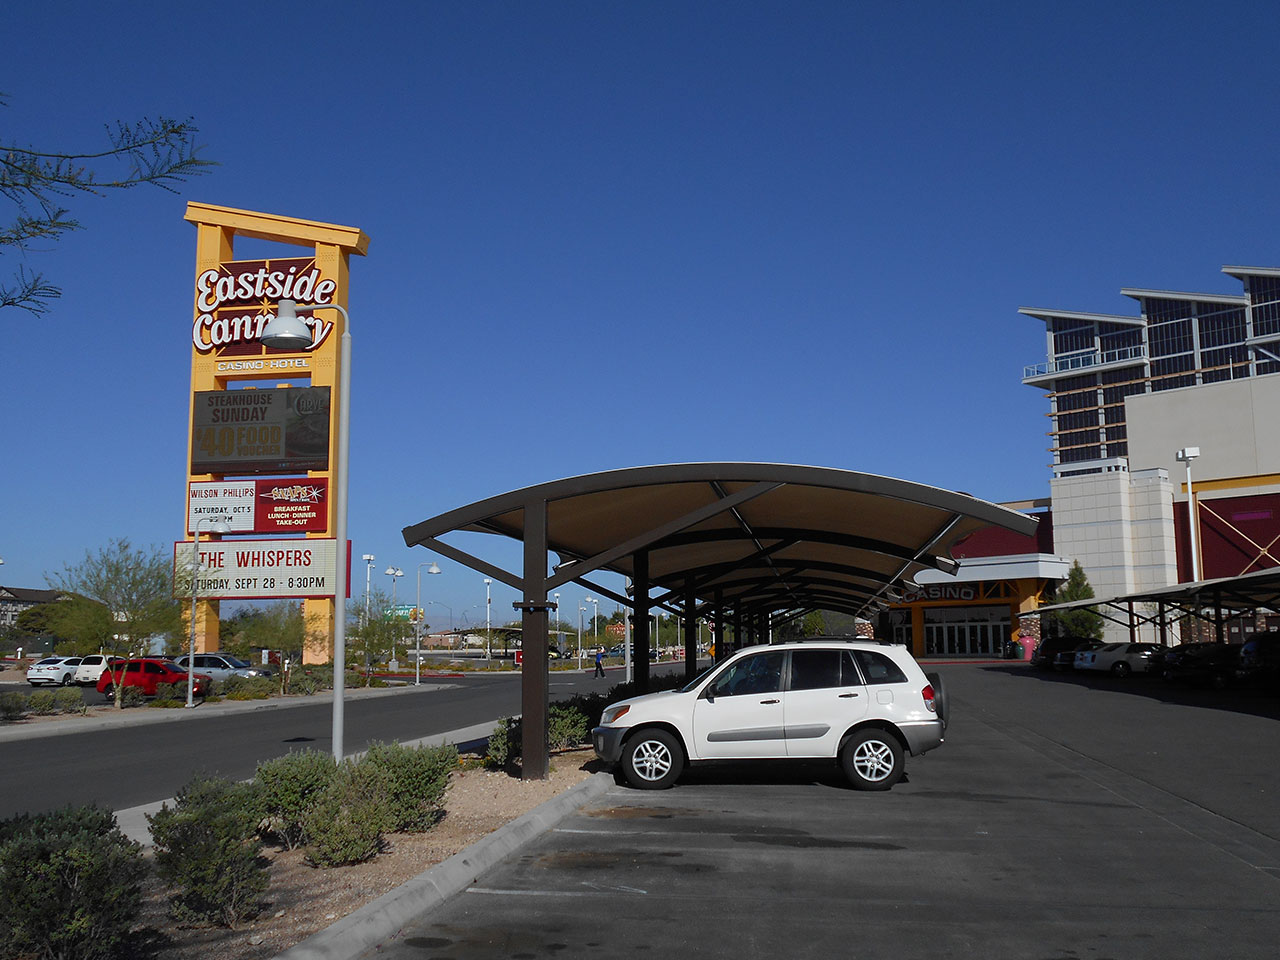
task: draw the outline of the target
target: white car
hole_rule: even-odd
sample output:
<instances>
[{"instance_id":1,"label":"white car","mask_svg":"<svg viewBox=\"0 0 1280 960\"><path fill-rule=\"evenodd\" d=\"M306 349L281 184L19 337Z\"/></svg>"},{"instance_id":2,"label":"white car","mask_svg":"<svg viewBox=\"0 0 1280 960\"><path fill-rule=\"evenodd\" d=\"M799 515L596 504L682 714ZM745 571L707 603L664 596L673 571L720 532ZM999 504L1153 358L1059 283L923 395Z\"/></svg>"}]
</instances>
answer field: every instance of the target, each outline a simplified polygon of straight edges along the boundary
<instances>
[{"instance_id":1,"label":"white car","mask_svg":"<svg viewBox=\"0 0 1280 960\"><path fill-rule=\"evenodd\" d=\"M81 662L81 658L72 658L53 656L42 659L29 667L26 674L26 679L32 686L49 685L67 686L74 682L75 672Z\"/></svg>"},{"instance_id":2,"label":"white car","mask_svg":"<svg viewBox=\"0 0 1280 960\"><path fill-rule=\"evenodd\" d=\"M806 641L751 647L738 652L678 690L640 696L609 705L592 734L595 753L607 763L620 763L624 777L636 788L657 789L672 786L687 763L718 760L825 758L837 759L852 784L859 789L888 790L903 776L905 754L919 755L943 743L946 714L945 695L938 675L927 676L904 646L838 638L815 638Z\"/></svg>"},{"instance_id":3,"label":"white car","mask_svg":"<svg viewBox=\"0 0 1280 960\"><path fill-rule=\"evenodd\" d=\"M1093 650L1077 652L1074 665L1076 670L1108 671L1117 676L1127 676L1134 672L1148 672L1152 655L1161 648L1159 644L1118 642L1106 644Z\"/></svg>"},{"instance_id":4,"label":"white car","mask_svg":"<svg viewBox=\"0 0 1280 960\"><path fill-rule=\"evenodd\" d=\"M74 680L77 684L95 686L101 674L106 668L108 660L114 661L121 658L109 657L97 654L84 657L75 671Z\"/></svg>"}]
</instances>

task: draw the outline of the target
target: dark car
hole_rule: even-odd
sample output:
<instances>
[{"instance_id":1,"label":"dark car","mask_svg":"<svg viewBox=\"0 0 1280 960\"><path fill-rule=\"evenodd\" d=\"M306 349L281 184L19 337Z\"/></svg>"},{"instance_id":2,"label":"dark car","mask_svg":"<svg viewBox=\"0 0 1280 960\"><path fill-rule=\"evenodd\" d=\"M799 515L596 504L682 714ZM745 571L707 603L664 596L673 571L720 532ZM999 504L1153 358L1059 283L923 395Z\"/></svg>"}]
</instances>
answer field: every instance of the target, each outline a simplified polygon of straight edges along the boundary
<instances>
[{"instance_id":1,"label":"dark car","mask_svg":"<svg viewBox=\"0 0 1280 960\"><path fill-rule=\"evenodd\" d=\"M1240 661L1241 645L1212 643L1186 644L1172 650L1166 655L1164 676L1168 680L1211 686L1217 689L1222 689L1235 681Z\"/></svg>"},{"instance_id":2,"label":"dark car","mask_svg":"<svg viewBox=\"0 0 1280 960\"><path fill-rule=\"evenodd\" d=\"M1280 686L1280 631L1269 631L1253 635L1241 645L1239 658L1238 675L1242 681L1258 683L1273 689Z\"/></svg>"},{"instance_id":3,"label":"dark car","mask_svg":"<svg viewBox=\"0 0 1280 960\"><path fill-rule=\"evenodd\" d=\"M1071 670L1075 669L1076 654L1099 649L1104 645L1103 641L1092 639L1081 640L1077 638L1076 646L1067 649L1058 651L1053 657L1052 668L1056 670Z\"/></svg>"},{"instance_id":4,"label":"dark car","mask_svg":"<svg viewBox=\"0 0 1280 960\"><path fill-rule=\"evenodd\" d=\"M1075 650L1082 642L1086 642L1088 638L1076 637L1048 637L1041 640L1037 645L1030 661L1031 665L1038 668L1047 670L1054 669L1055 658L1061 653L1069 651L1073 654Z\"/></svg>"}]
</instances>

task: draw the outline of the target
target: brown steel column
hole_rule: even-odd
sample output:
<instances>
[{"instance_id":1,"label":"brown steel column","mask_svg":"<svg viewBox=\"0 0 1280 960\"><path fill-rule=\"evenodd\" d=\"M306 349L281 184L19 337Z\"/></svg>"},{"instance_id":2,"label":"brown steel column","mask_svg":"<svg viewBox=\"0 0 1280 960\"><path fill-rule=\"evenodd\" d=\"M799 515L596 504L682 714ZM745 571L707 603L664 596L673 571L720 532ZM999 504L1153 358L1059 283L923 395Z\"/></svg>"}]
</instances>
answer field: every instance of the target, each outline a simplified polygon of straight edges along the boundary
<instances>
[{"instance_id":1,"label":"brown steel column","mask_svg":"<svg viewBox=\"0 0 1280 960\"><path fill-rule=\"evenodd\" d=\"M1137 626L1135 616L1134 602L1131 599L1128 603L1129 642L1133 643L1137 642Z\"/></svg>"},{"instance_id":2,"label":"brown steel column","mask_svg":"<svg viewBox=\"0 0 1280 960\"><path fill-rule=\"evenodd\" d=\"M549 763L547 738L548 674L547 557L546 501L539 500L525 505L524 514L523 601L515 605L522 611L522 679L522 780L542 780L547 778Z\"/></svg>"},{"instance_id":3,"label":"brown steel column","mask_svg":"<svg viewBox=\"0 0 1280 960\"><path fill-rule=\"evenodd\" d=\"M713 632L714 662L718 662L723 659L726 654L725 647L725 612L723 602L723 594L721 590L716 590L713 597L714 609L714 625Z\"/></svg>"},{"instance_id":4,"label":"brown steel column","mask_svg":"<svg viewBox=\"0 0 1280 960\"><path fill-rule=\"evenodd\" d=\"M684 599L684 633L685 673L686 681L691 681L697 676L698 630L697 605L691 579L686 579L686 587Z\"/></svg>"},{"instance_id":5,"label":"brown steel column","mask_svg":"<svg viewBox=\"0 0 1280 960\"><path fill-rule=\"evenodd\" d=\"M1167 622L1165 612L1165 608L1163 602L1158 602L1159 630L1160 642L1162 646L1168 646L1167 629Z\"/></svg>"},{"instance_id":6,"label":"brown steel column","mask_svg":"<svg viewBox=\"0 0 1280 960\"><path fill-rule=\"evenodd\" d=\"M650 598L649 559L647 551L641 551L633 555L633 584L635 603L635 621L633 627L634 650L633 657L634 681L640 694L650 690Z\"/></svg>"}]
</instances>

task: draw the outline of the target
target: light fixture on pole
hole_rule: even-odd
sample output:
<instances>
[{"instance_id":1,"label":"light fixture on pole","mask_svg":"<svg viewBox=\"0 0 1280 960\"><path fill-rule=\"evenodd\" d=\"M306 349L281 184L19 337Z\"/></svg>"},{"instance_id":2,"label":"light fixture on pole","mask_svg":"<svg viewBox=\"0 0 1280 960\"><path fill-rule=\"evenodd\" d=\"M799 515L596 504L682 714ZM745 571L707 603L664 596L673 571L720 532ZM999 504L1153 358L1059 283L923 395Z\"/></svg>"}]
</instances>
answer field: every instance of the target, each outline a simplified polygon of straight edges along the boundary
<instances>
[{"instance_id":1,"label":"light fixture on pole","mask_svg":"<svg viewBox=\"0 0 1280 960\"><path fill-rule=\"evenodd\" d=\"M198 518L194 526L193 537L193 550L191 564L192 592L192 602L190 620L190 640L188 656L186 708L194 708L193 694L198 582L200 570L199 553L199 540L201 524L209 524L206 532L221 534L230 533L230 517L225 515L213 515Z\"/></svg>"},{"instance_id":2,"label":"light fixture on pole","mask_svg":"<svg viewBox=\"0 0 1280 960\"><path fill-rule=\"evenodd\" d=\"M594 614L592 619L593 627L593 649L599 649L598 635L599 599L587 596L589 597L584 597L584 602L589 603L594 605Z\"/></svg>"},{"instance_id":3,"label":"light fixture on pole","mask_svg":"<svg viewBox=\"0 0 1280 960\"><path fill-rule=\"evenodd\" d=\"M1195 504L1191 467L1192 461L1200 456L1200 447L1184 447L1176 452L1176 459L1180 462L1186 462L1186 480L1188 504L1188 523L1191 569L1191 582L1200 580L1198 556L1198 511Z\"/></svg>"},{"instance_id":4,"label":"light fixture on pole","mask_svg":"<svg viewBox=\"0 0 1280 960\"><path fill-rule=\"evenodd\" d=\"M366 625L369 619L370 611L369 607L371 587L371 571L373 563L377 560L373 554L363 554L362 559L366 564L366 584L364 618Z\"/></svg>"},{"instance_id":5,"label":"light fixture on pole","mask_svg":"<svg viewBox=\"0 0 1280 960\"><path fill-rule=\"evenodd\" d=\"M439 575L443 572L434 561L425 561L417 565L417 587L415 607L417 617L415 621L415 686L420 685L420 672L422 629L424 614L421 596L421 575L423 566L429 564L428 575Z\"/></svg>"},{"instance_id":6,"label":"light fixture on pole","mask_svg":"<svg viewBox=\"0 0 1280 960\"><path fill-rule=\"evenodd\" d=\"M559 628L563 625L559 613L559 603L560 595L558 592L553 594L557 619L556 644L558 650L562 650L562 639L563 631Z\"/></svg>"},{"instance_id":7,"label":"light fixture on pole","mask_svg":"<svg viewBox=\"0 0 1280 960\"><path fill-rule=\"evenodd\" d=\"M484 578L484 583L486 587L486 660L491 659L491 590L492 578Z\"/></svg>"},{"instance_id":8,"label":"light fixture on pole","mask_svg":"<svg viewBox=\"0 0 1280 960\"><path fill-rule=\"evenodd\" d=\"M346 561L349 452L350 387L351 348L350 316L345 308L336 304L308 305L307 310L334 309L344 318L343 333L340 341L338 439L336 455L331 461L331 470L337 492L335 503L335 534L337 553L334 598L334 657L332 747L335 760L340 763L343 759L346 640L346 601L348 574ZM299 351L310 349L314 341L311 330L297 315L297 304L292 299L279 300L275 317L267 323L259 338L261 343L271 348Z\"/></svg>"},{"instance_id":9,"label":"light fixture on pole","mask_svg":"<svg viewBox=\"0 0 1280 960\"><path fill-rule=\"evenodd\" d=\"M397 567L389 566L385 572L392 580L393 589L390 622L392 626L392 641L391 660L396 661L395 649L398 638L398 625L399 619L396 588L398 579L404 575L403 570Z\"/></svg>"},{"instance_id":10,"label":"light fixture on pole","mask_svg":"<svg viewBox=\"0 0 1280 960\"><path fill-rule=\"evenodd\" d=\"M579 616L577 646L578 644L578 652L579 666L581 666L582 648L582 615L586 608L580 604L578 608Z\"/></svg>"}]
</instances>

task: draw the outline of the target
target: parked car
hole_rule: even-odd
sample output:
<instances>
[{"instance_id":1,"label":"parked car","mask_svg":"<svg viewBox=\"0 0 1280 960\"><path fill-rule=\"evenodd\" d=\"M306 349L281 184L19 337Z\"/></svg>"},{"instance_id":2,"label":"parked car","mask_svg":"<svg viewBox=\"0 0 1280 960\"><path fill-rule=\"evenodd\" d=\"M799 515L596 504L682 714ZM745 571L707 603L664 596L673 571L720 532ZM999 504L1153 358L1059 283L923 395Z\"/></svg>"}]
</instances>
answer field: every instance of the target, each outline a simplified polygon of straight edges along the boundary
<instances>
[{"instance_id":1,"label":"parked car","mask_svg":"<svg viewBox=\"0 0 1280 960\"><path fill-rule=\"evenodd\" d=\"M839 762L850 782L859 789L888 790L903 776L905 754L917 756L942 744L946 718L945 695L939 675L926 675L904 646L840 638L812 638L807 641L751 647L740 651L678 690L644 695L608 705L592 735L595 751L603 761L620 764L624 777L634 788L655 789L672 786L688 763L721 760L774 760L788 758L828 758Z\"/></svg>"},{"instance_id":2,"label":"parked car","mask_svg":"<svg viewBox=\"0 0 1280 960\"><path fill-rule=\"evenodd\" d=\"M160 683L177 684L187 682L187 672L177 667L175 663L163 658L153 657L114 662L104 669L96 685L97 690L109 698L114 698L114 687L117 682L126 687L138 687L146 695L155 696ZM206 673L195 673L193 679L192 692L195 697L203 697L207 694L212 681Z\"/></svg>"},{"instance_id":3,"label":"parked car","mask_svg":"<svg viewBox=\"0 0 1280 960\"><path fill-rule=\"evenodd\" d=\"M1210 643L1184 644L1166 654L1164 675L1166 679L1196 684L1208 685L1221 689L1235 681L1240 661L1241 645Z\"/></svg>"},{"instance_id":4,"label":"parked car","mask_svg":"<svg viewBox=\"0 0 1280 960\"><path fill-rule=\"evenodd\" d=\"M1049 670L1054 669L1054 658L1063 651L1072 651L1087 638L1079 637L1048 637L1040 640L1033 653L1030 663L1036 668Z\"/></svg>"},{"instance_id":5,"label":"parked car","mask_svg":"<svg viewBox=\"0 0 1280 960\"><path fill-rule=\"evenodd\" d=\"M1261 683L1273 688L1280 686L1280 631L1270 631L1253 635L1241 645L1238 673L1242 681Z\"/></svg>"},{"instance_id":6,"label":"parked car","mask_svg":"<svg viewBox=\"0 0 1280 960\"><path fill-rule=\"evenodd\" d=\"M1153 643L1138 643L1118 642L1106 644L1093 650L1085 650L1077 652L1074 668L1078 670L1105 671L1121 677L1127 676L1134 672L1148 672L1151 658L1162 647Z\"/></svg>"},{"instance_id":7,"label":"parked car","mask_svg":"<svg viewBox=\"0 0 1280 960\"><path fill-rule=\"evenodd\" d=\"M67 686L74 682L76 668L81 664L81 659L56 656L50 656L37 662L28 668L25 679L33 686L48 685Z\"/></svg>"},{"instance_id":8,"label":"parked car","mask_svg":"<svg viewBox=\"0 0 1280 960\"><path fill-rule=\"evenodd\" d=\"M1053 656L1052 668L1056 670L1071 670L1075 668L1077 656L1081 653L1096 650L1104 645L1102 641L1090 639L1082 641L1078 639L1074 647L1060 651Z\"/></svg>"},{"instance_id":9,"label":"parked car","mask_svg":"<svg viewBox=\"0 0 1280 960\"><path fill-rule=\"evenodd\" d=\"M80 664L76 669L74 679L77 684L84 685L95 685L106 665L108 660L115 662L121 659L117 657L107 657L99 654L95 654L83 658Z\"/></svg>"},{"instance_id":10,"label":"parked car","mask_svg":"<svg viewBox=\"0 0 1280 960\"><path fill-rule=\"evenodd\" d=\"M264 667L257 667L247 662L227 654L217 653L195 654L194 663L195 671L206 674L215 682L222 682L233 676L249 677L258 676L273 676L272 672ZM189 656L184 655L176 658L173 662L183 673L187 672Z\"/></svg>"}]
</instances>

